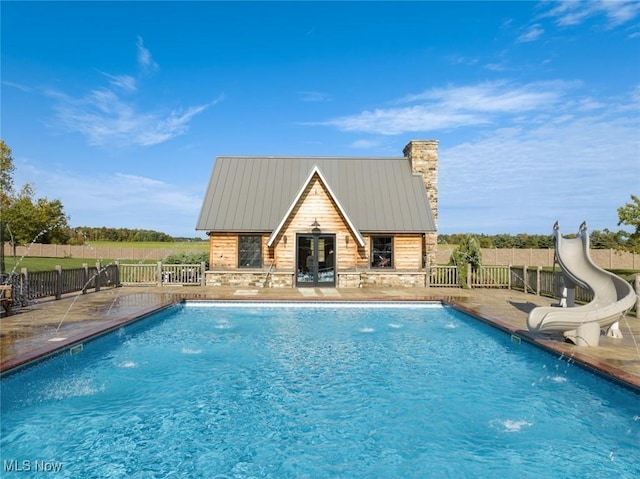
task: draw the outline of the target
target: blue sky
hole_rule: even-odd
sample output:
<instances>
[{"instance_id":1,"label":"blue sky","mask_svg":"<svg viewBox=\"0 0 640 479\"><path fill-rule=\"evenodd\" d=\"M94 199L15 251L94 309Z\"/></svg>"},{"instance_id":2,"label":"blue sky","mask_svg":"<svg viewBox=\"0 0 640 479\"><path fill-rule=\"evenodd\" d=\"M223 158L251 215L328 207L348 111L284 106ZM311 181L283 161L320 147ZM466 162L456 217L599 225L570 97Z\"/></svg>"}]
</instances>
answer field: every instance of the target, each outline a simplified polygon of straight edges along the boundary
<instances>
[{"instance_id":1,"label":"blue sky","mask_svg":"<svg viewBox=\"0 0 640 479\"><path fill-rule=\"evenodd\" d=\"M564 232L573 232L584 219L592 229L618 230L616 209L640 191L640 1L539 2L274 2L134 2L1 2L1 136L13 150L15 187L31 182L38 197L61 200L73 226L103 226L152 229L178 236L203 236L194 229L216 155L399 156L410 139L439 139L439 230L443 233L549 233L556 219Z\"/></svg>"}]
</instances>

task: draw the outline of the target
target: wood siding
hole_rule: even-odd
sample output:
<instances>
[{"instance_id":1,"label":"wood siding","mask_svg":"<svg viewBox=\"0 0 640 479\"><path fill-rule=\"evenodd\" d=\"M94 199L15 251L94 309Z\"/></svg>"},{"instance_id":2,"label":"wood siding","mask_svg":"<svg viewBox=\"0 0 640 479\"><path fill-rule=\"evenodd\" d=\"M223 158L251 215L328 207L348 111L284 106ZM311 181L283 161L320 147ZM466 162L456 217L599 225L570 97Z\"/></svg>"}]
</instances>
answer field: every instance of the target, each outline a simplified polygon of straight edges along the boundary
<instances>
[{"instance_id":1,"label":"wood siding","mask_svg":"<svg viewBox=\"0 0 640 479\"><path fill-rule=\"evenodd\" d=\"M360 252L356 241L345 220L341 215L331 196L316 174L309 183L290 215L273 245L277 271L295 271L296 233L311 233L313 223L317 220L320 225L322 234L336 234L336 255L338 271L352 270L356 268L356 263L362 260L363 248Z\"/></svg>"},{"instance_id":2,"label":"wood siding","mask_svg":"<svg viewBox=\"0 0 640 479\"><path fill-rule=\"evenodd\" d=\"M227 270L237 268L238 256L238 235L234 233L217 233L215 234L211 234L209 239L210 243L210 249L209 253L210 257L210 270Z\"/></svg>"},{"instance_id":3,"label":"wood siding","mask_svg":"<svg viewBox=\"0 0 640 479\"><path fill-rule=\"evenodd\" d=\"M273 272L295 272L296 250L296 234L311 234L313 222L318 221L322 234L336 234L335 248L336 266L338 272L369 270L369 257L371 250L371 235L364 235L365 247L360 247L348 225L319 176L315 175L311 180L283 226L279 234L270 248L266 245L270 233L262 233L263 255L263 268L270 268L273 262ZM388 271L422 271L423 238L422 234L386 234L394 237L394 267ZM238 232L212 233L210 237L210 270L236 270L238 258Z\"/></svg>"},{"instance_id":4,"label":"wood siding","mask_svg":"<svg viewBox=\"0 0 640 479\"><path fill-rule=\"evenodd\" d=\"M238 268L238 236L248 234L242 233L228 232L230 233L216 233L210 235L209 244L210 270L223 270L246 269L244 268ZM273 259L273 253L266 245L269 235L266 233L262 233L262 268L270 266ZM260 233L252 233L252 235L260 235Z\"/></svg>"},{"instance_id":5,"label":"wood siding","mask_svg":"<svg viewBox=\"0 0 640 479\"><path fill-rule=\"evenodd\" d=\"M394 235L394 266L396 270L409 271L414 271L422 269L422 235L412 235Z\"/></svg>"}]
</instances>

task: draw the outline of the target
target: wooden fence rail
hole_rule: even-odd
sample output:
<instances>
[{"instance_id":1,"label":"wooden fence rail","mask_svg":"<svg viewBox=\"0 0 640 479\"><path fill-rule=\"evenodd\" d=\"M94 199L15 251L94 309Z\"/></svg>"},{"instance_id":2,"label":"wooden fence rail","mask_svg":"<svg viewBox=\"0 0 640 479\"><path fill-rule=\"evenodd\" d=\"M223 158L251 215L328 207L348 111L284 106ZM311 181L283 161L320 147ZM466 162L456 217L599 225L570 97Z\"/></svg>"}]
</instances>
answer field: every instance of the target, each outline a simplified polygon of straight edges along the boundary
<instances>
[{"instance_id":1,"label":"wooden fence rail","mask_svg":"<svg viewBox=\"0 0 640 479\"><path fill-rule=\"evenodd\" d=\"M124 285L156 285L160 286L167 285L205 285L205 278L206 264L203 262L199 264L165 264L159 262L155 264L119 264L120 272L120 282Z\"/></svg>"},{"instance_id":2,"label":"wooden fence rail","mask_svg":"<svg viewBox=\"0 0 640 479\"><path fill-rule=\"evenodd\" d=\"M112 264L102 267L98 263L93 268L85 264L82 268L63 269L58 265L55 270L31 272L24 268L18 273L9 274L2 278L2 284L12 285L12 295L14 306L23 306L34 300L49 297L60 299L62 295L80 291L84 294L89 288L99 291L101 287L113 287L119 285L118 275L119 271L117 264Z\"/></svg>"}]
</instances>

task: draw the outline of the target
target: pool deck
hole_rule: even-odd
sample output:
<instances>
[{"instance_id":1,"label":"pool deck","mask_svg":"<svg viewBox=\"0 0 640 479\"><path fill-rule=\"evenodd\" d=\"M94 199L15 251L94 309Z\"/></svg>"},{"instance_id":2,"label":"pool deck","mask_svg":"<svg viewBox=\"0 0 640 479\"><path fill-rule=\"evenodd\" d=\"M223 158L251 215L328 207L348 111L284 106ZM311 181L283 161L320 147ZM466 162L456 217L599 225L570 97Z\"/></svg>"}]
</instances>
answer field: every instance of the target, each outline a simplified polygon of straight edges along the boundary
<instances>
[{"instance_id":1,"label":"pool deck","mask_svg":"<svg viewBox=\"0 0 640 479\"><path fill-rule=\"evenodd\" d=\"M564 342L561 335L552 336L530 333L526 327L526 316L533 307L551 305L556 300L510 290L435 288L393 288L337 289L333 288L267 289L204 287L138 287L107 288L99 292L69 295L60 300L45 300L23 308L16 309L14 315L0 319L0 372L5 372L57 351L68 349L72 344L105 331L109 331L135 319L185 299L251 301L414 301L437 300L451 304L477 318L516 336L515 341L529 341L566 358L573 360L640 391L640 319L628 315L620 324L623 339L615 339L602 336L598 347L579 347Z\"/></svg>"}]
</instances>

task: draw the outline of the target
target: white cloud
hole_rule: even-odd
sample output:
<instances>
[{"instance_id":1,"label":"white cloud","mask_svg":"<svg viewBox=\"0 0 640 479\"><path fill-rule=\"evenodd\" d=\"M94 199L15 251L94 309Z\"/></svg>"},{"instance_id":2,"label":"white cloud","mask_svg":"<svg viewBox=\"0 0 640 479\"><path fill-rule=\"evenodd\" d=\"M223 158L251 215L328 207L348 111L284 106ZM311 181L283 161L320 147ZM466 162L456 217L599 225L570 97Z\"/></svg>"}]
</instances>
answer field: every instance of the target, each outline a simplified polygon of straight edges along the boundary
<instances>
[{"instance_id":1,"label":"white cloud","mask_svg":"<svg viewBox=\"0 0 640 479\"><path fill-rule=\"evenodd\" d=\"M151 73L156 71L159 67L157 63L153 59L149 50L144 47L144 43L142 37L138 36L137 39L137 57L138 65L141 70L146 73Z\"/></svg>"},{"instance_id":2,"label":"white cloud","mask_svg":"<svg viewBox=\"0 0 640 479\"><path fill-rule=\"evenodd\" d=\"M15 88L24 92L31 92L32 90L31 88L25 85L18 83L5 80L2 80L2 84L6 86L8 86L12 88Z\"/></svg>"},{"instance_id":3,"label":"white cloud","mask_svg":"<svg viewBox=\"0 0 640 479\"><path fill-rule=\"evenodd\" d=\"M544 16L555 18L558 25L563 26L569 26L581 24L588 19L594 17L604 16L607 22L606 24L607 28L613 28L619 26L632 20L640 14L640 3L636 0L594 0L586 1L564 0L563 1L549 3L552 7Z\"/></svg>"},{"instance_id":4,"label":"white cloud","mask_svg":"<svg viewBox=\"0 0 640 479\"><path fill-rule=\"evenodd\" d=\"M365 149L374 148L380 146L380 142L375 140L370 140L360 139L362 140L357 140L351 143L350 147L353 148L361 149Z\"/></svg>"},{"instance_id":5,"label":"white cloud","mask_svg":"<svg viewBox=\"0 0 640 479\"><path fill-rule=\"evenodd\" d=\"M46 197L50 199L59 199L64 206L64 210L70 217L70 226L102 226L147 229L159 231L175 236L201 236L195 230L195 226L202 202L203 185L196 185L191 189L154 178L124 173L103 174L87 176L50 167L42 168L20 158L16 178L19 184L26 179L35 185L36 197Z\"/></svg>"},{"instance_id":6,"label":"white cloud","mask_svg":"<svg viewBox=\"0 0 640 479\"><path fill-rule=\"evenodd\" d=\"M123 100L112 90L101 88L92 91L84 97L76 99L58 92L49 92L57 101L54 107L56 120L56 126L68 131L77 132L85 136L89 144L96 146L110 145L115 146L148 146L161 143L186 132L193 117L202 112L219 101L215 100L209 103L171 111L164 110L141 112L137 111L133 105Z\"/></svg>"},{"instance_id":7,"label":"white cloud","mask_svg":"<svg viewBox=\"0 0 640 479\"><path fill-rule=\"evenodd\" d=\"M104 72L99 72L109 80L109 87L96 87L83 96L75 97L62 92L49 90L45 93L55 100L54 108L55 114L54 127L83 135L91 146L148 146L162 143L187 132L194 117L222 100L222 96L210 102L192 106L176 108L169 110L162 106L142 111L131 97L131 93L139 93L136 78L130 75L115 75ZM137 42L139 67L146 73L156 70L158 66L151 56L150 52L144 47L142 38L138 37ZM125 100L120 94L128 95Z\"/></svg>"},{"instance_id":8,"label":"white cloud","mask_svg":"<svg viewBox=\"0 0 640 479\"><path fill-rule=\"evenodd\" d=\"M103 75L108 78L110 82L114 87L119 88L123 90L129 92L137 91L136 80L134 77L127 75L113 75L103 72L99 72Z\"/></svg>"},{"instance_id":9,"label":"white cloud","mask_svg":"<svg viewBox=\"0 0 640 479\"><path fill-rule=\"evenodd\" d=\"M468 86L451 86L431 89L421 93L405 96L398 103L419 103L405 107L381 108L348 116L331 119L323 123L344 130L387 135L438 130L490 124L499 116L510 115L518 115L553 109L565 99L567 92L579 84L575 82L554 81L514 85L507 82L491 82Z\"/></svg>"},{"instance_id":10,"label":"white cloud","mask_svg":"<svg viewBox=\"0 0 640 479\"><path fill-rule=\"evenodd\" d=\"M528 27L527 30L520 35L517 40L519 42L529 42L537 40L544 32L544 31L540 24L535 24Z\"/></svg>"},{"instance_id":11,"label":"white cloud","mask_svg":"<svg viewBox=\"0 0 640 479\"><path fill-rule=\"evenodd\" d=\"M511 113L528 111L557 103L568 89L576 84L562 81L548 82L539 82L522 85L513 85L505 81L501 82L488 82L470 86L439 88L428 90L420 94L407 96L404 100L411 102L423 100L436 103L450 110L461 110L481 112L498 112Z\"/></svg>"},{"instance_id":12,"label":"white cloud","mask_svg":"<svg viewBox=\"0 0 640 479\"><path fill-rule=\"evenodd\" d=\"M124 99L119 92L129 95L138 91L136 79L129 75L114 75L104 72L99 72L109 80L110 87L98 87L83 96L77 97L56 91L47 91L47 95L55 99L54 109L55 113L54 127L67 131L81 133L90 145L99 146L129 146L133 145L148 146L162 143L187 132L193 118L221 100L222 96L208 103L169 110L163 107L142 111L136 104L135 99ZM142 38L138 36L138 61L140 68L147 72L157 70L157 65L143 44Z\"/></svg>"},{"instance_id":13,"label":"white cloud","mask_svg":"<svg viewBox=\"0 0 640 479\"><path fill-rule=\"evenodd\" d=\"M477 138L452 147L440 147L440 227L443 232L472 231L488 233L546 232L550 230L554 221L559 220L565 231L571 231L586 219L592 229L617 229L616 208L625 203L628 196L638 188L640 165L640 144L638 140L637 117L602 114L567 119L563 121L495 130Z\"/></svg>"},{"instance_id":14,"label":"white cloud","mask_svg":"<svg viewBox=\"0 0 640 479\"><path fill-rule=\"evenodd\" d=\"M111 90L103 88L94 90L84 97L76 99L58 92L49 92L57 101L54 107L56 121L54 125L67 131L81 133L90 145L99 146L148 146L161 143L183 134L188 130L190 121L196 116L221 100L220 98L208 103L189 107L185 109L143 111L137 111L132 104L124 100Z\"/></svg>"},{"instance_id":15,"label":"white cloud","mask_svg":"<svg viewBox=\"0 0 640 479\"><path fill-rule=\"evenodd\" d=\"M579 82L555 81L518 84L504 81L473 85L433 88L421 93L405 96L398 103L410 104L367 111L331 120L325 123L343 130L374 134L398 135L419 132L432 136L435 130L441 130L439 184L440 198L439 227L443 233L470 231L489 233L547 232L557 218L570 230L586 219L592 229L617 229L616 208L625 203L630 193L638 189L640 165L640 144L637 119L640 108L640 85L624 95L605 97L580 96L583 85ZM360 140L350 146L367 146L366 142Z\"/></svg>"},{"instance_id":16,"label":"white cloud","mask_svg":"<svg viewBox=\"0 0 640 479\"><path fill-rule=\"evenodd\" d=\"M373 110L350 116L332 119L323 124L335 126L344 131L354 131L386 135L395 135L410 132L426 131L482 124L487 120L478 115L449 111L440 111L420 105L410 107Z\"/></svg>"},{"instance_id":17,"label":"white cloud","mask_svg":"<svg viewBox=\"0 0 640 479\"><path fill-rule=\"evenodd\" d=\"M316 91L302 91L298 93L299 97L301 101L306 102L326 102L331 101L331 96L327 93Z\"/></svg>"}]
</instances>

